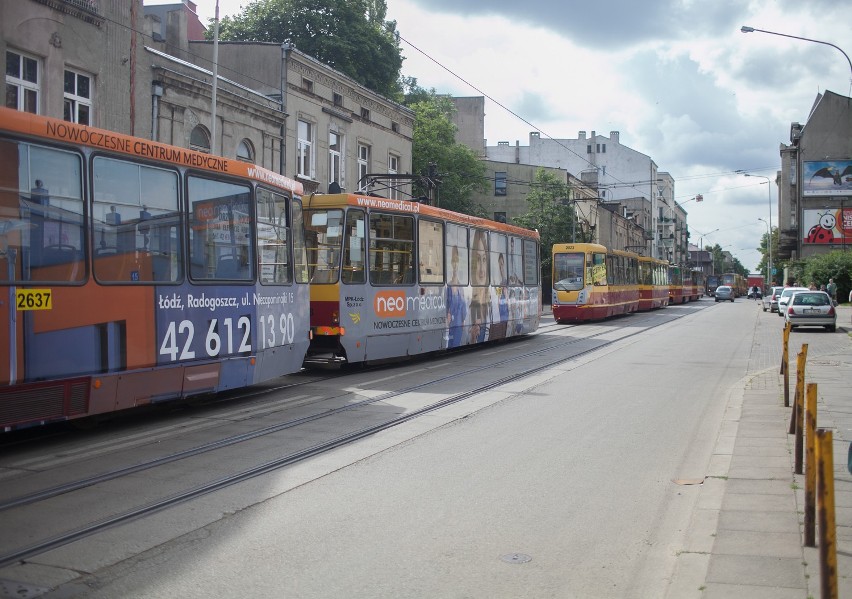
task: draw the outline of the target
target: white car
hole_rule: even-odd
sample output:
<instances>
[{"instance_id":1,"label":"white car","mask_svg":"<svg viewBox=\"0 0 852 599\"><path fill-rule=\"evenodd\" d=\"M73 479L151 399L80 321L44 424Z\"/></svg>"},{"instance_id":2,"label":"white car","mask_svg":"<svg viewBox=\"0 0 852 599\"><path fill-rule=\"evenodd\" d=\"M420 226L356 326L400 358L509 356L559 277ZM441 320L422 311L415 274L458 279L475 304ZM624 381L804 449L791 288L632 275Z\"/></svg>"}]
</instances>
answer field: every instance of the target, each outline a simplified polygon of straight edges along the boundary
<instances>
[{"instance_id":1,"label":"white car","mask_svg":"<svg viewBox=\"0 0 852 599\"><path fill-rule=\"evenodd\" d=\"M778 315L783 318L785 315L786 309L790 298L794 293L804 291L810 291L810 289L803 287L785 287L778 298Z\"/></svg>"},{"instance_id":2,"label":"white car","mask_svg":"<svg viewBox=\"0 0 852 599\"><path fill-rule=\"evenodd\" d=\"M785 311L785 321L790 324L792 330L800 326L818 326L826 328L830 332L835 332L837 315L831 298L826 292L809 290L795 293L791 296Z\"/></svg>"}]
</instances>

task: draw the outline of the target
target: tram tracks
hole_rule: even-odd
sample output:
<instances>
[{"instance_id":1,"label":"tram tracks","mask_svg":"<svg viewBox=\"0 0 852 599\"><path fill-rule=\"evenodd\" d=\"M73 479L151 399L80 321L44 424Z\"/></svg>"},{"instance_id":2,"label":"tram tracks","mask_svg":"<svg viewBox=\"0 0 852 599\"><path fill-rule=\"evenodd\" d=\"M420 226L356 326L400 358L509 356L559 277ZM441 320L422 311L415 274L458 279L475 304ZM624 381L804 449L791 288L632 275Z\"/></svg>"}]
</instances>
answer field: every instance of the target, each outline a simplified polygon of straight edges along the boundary
<instances>
[{"instance_id":1,"label":"tram tracks","mask_svg":"<svg viewBox=\"0 0 852 599\"><path fill-rule=\"evenodd\" d=\"M107 516L87 518L76 526L69 526L59 532L43 531L35 535L37 539L24 546L2 548L0 555L0 569L96 534L102 531L302 461L481 394L517 380L574 360L644 332L654 327L671 322L671 318L648 318L639 323L633 318L625 334L619 334L611 326L582 329L590 334L569 339L559 336L556 341L519 354L383 393L334 408L321 410L307 415L195 446L155 458L0 501L0 518L14 518L17 510L30 510L61 496L233 446L373 405L465 379L489 369L499 368L501 376L435 401L424 402L416 407L408 407L401 413L357 428L353 426L345 432L210 480L176 490L128 509L113 509ZM611 337L575 352L565 351L572 346L607 336ZM521 366L520 370L511 371L512 364ZM559 327L560 333L567 327Z\"/></svg>"}]
</instances>

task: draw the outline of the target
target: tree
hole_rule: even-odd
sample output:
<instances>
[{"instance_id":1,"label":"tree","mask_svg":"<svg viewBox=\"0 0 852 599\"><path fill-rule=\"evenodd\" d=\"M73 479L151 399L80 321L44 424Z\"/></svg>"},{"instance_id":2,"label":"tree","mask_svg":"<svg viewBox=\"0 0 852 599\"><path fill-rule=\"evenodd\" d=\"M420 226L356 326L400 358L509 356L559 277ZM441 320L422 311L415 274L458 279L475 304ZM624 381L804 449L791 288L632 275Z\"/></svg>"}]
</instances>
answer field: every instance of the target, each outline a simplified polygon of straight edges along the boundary
<instances>
[{"instance_id":1,"label":"tree","mask_svg":"<svg viewBox=\"0 0 852 599\"><path fill-rule=\"evenodd\" d=\"M777 275L773 276L772 274L767 272L768 261L769 255L768 250L769 246L768 241L768 234L764 233L761 238L760 246L756 249L762 254L762 258L757 267L758 272L762 272L766 274L765 279L768 285L773 279L777 281ZM783 262L776 258L779 254L778 249L780 241L780 231L776 228L772 228L772 254L773 262L772 266L779 274L783 269Z\"/></svg>"},{"instance_id":2,"label":"tree","mask_svg":"<svg viewBox=\"0 0 852 599\"><path fill-rule=\"evenodd\" d=\"M837 285L837 297L840 302L846 299L852 286L852 253L848 250L834 250L827 253L807 257L804 261L804 275L800 282L808 286L812 282L818 286L825 284L832 278Z\"/></svg>"},{"instance_id":3,"label":"tree","mask_svg":"<svg viewBox=\"0 0 852 599\"><path fill-rule=\"evenodd\" d=\"M552 174L540 168L536 172L533 184L527 196L528 212L514 219L514 224L539 231L541 246L542 281L550 281L553 243L564 243L570 239L574 214L573 207L562 203L562 199L571 197L571 188Z\"/></svg>"},{"instance_id":4,"label":"tree","mask_svg":"<svg viewBox=\"0 0 852 599\"><path fill-rule=\"evenodd\" d=\"M394 21L385 21L387 10L386 0L257 0L247 5L236 17L224 17L220 22L220 40L293 43L298 49L349 76L371 90L397 100L401 98L399 79L403 60ZM213 27L208 27L208 39L213 33Z\"/></svg>"},{"instance_id":5,"label":"tree","mask_svg":"<svg viewBox=\"0 0 852 599\"><path fill-rule=\"evenodd\" d=\"M440 181L438 188L438 205L442 208L476 216L484 216L484 210L472 205L471 198L474 191L485 191L487 187L485 176L485 166L471 149L455 141L456 128L451 119L454 108L452 101L448 96L439 96L432 90L425 99L414 102L410 107L415 113L412 149L412 169L415 174L425 175L430 172L430 165L434 163L437 177ZM415 189L415 195L427 193L425 189Z\"/></svg>"}]
</instances>

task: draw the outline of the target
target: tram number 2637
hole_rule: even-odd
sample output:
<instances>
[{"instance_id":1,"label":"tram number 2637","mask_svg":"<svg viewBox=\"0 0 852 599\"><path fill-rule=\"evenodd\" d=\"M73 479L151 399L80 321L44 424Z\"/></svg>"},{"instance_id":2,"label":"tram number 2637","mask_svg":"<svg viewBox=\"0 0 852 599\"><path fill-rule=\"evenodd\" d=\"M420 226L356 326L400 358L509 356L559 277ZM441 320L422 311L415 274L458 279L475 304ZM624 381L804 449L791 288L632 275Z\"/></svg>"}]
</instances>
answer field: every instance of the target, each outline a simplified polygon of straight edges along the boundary
<instances>
[{"instance_id":1,"label":"tram number 2637","mask_svg":"<svg viewBox=\"0 0 852 599\"><path fill-rule=\"evenodd\" d=\"M229 317L221 320L214 318L208 321L208 326L205 338L204 349L207 357L246 353L252 352L251 331L252 324L249 316L240 316L234 324L234 319ZM190 320L169 323L159 351L160 355L167 356L171 361L180 360L191 360L196 358L196 351L192 348L196 333L195 323ZM269 314L259 316L260 349L264 349L292 343L295 335L295 325L293 315L289 313L277 315Z\"/></svg>"}]
</instances>

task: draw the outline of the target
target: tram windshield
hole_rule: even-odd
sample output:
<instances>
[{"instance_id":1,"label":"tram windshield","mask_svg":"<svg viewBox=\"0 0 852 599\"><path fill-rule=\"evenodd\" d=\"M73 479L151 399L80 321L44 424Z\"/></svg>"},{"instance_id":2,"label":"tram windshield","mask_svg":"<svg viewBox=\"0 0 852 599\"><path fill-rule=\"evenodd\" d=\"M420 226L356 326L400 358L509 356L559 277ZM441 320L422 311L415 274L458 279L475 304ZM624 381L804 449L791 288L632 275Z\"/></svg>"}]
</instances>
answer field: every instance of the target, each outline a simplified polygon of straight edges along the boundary
<instances>
[{"instance_id":1,"label":"tram windshield","mask_svg":"<svg viewBox=\"0 0 852 599\"><path fill-rule=\"evenodd\" d=\"M330 210L305 210L305 241L308 261L309 279L311 283L337 283L339 276L340 255L343 235L344 214L342 210L338 209Z\"/></svg>"},{"instance_id":2,"label":"tram windshield","mask_svg":"<svg viewBox=\"0 0 852 599\"><path fill-rule=\"evenodd\" d=\"M584 258L584 254L580 253L566 253L554 255L554 288L563 291L575 291L583 288Z\"/></svg>"}]
</instances>

